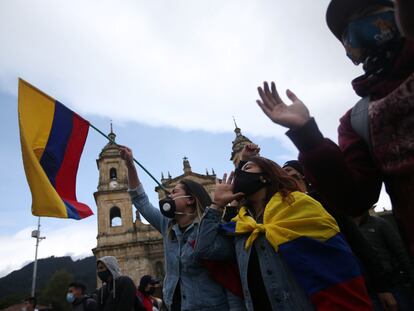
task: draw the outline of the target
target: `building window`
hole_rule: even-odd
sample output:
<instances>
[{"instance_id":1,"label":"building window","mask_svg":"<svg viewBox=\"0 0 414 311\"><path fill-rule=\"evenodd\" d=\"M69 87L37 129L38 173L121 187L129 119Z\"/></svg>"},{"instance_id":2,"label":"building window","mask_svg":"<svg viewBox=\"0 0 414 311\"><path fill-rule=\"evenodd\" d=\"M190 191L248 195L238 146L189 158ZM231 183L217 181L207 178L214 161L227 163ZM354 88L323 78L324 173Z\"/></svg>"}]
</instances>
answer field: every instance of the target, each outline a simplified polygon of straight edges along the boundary
<instances>
[{"instance_id":1,"label":"building window","mask_svg":"<svg viewBox=\"0 0 414 311\"><path fill-rule=\"evenodd\" d=\"M164 265L163 262L159 261L157 262L156 262L155 266L155 270L156 278L160 279L158 280L163 280L165 275L164 269Z\"/></svg>"},{"instance_id":2,"label":"building window","mask_svg":"<svg viewBox=\"0 0 414 311\"><path fill-rule=\"evenodd\" d=\"M110 209L110 227L115 227L122 226L122 221L121 212L119 208L115 206Z\"/></svg>"},{"instance_id":3,"label":"building window","mask_svg":"<svg viewBox=\"0 0 414 311\"><path fill-rule=\"evenodd\" d=\"M110 179L112 180L116 180L117 178L117 172L115 168L111 168L110 171Z\"/></svg>"}]
</instances>

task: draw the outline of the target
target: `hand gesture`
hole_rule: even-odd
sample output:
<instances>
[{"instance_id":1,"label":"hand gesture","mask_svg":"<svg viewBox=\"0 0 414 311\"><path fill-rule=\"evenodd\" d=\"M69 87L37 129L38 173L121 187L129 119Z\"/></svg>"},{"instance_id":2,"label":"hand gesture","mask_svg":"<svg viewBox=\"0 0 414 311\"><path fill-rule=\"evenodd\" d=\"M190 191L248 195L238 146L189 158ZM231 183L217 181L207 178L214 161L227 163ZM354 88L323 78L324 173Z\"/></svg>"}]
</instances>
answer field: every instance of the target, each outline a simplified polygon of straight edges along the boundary
<instances>
[{"instance_id":1,"label":"hand gesture","mask_svg":"<svg viewBox=\"0 0 414 311\"><path fill-rule=\"evenodd\" d=\"M289 90L285 91L288 97L292 102L292 105L286 105L281 99L278 93L274 82L271 83L271 92L267 82L264 82L264 88L258 87L258 91L262 101L257 100L257 103L266 115L275 123L290 129L296 129L301 127L311 118L308 110L301 100L298 99L294 93Z\"/></svg>"},{"instance_id":2,"label":"hand gesture","mask_svg":"<svg viewBox=\"0 0 414 311\"><path fill-rule=\"evenodd\" d=\"M228 178L226 172L223 176L223 178L221 182L217 179L216 180L216 187L215 189L213 202L218 208L222 208L232 201L237 200L237 201L241 199L244 195L244 194L240 192L235 194L233 192L233 182L234 172L231 172Z\"/></svg>"},{"instance_id":3,"label":"hand gesture","mask_svg":"<svg viewBox=\"0 0 414 311\"><path fill-rule=\"evenodd\" d=\"M127 166L133 166L133 154L131 149L125 146L119 145L120 154L121 158L125 160Z\"/></svg>"},{"instance_id":4,"label":"hand gesture","mask_svg":"<svg viewBox=\"0 0 414 311\"><path fill-rule=\"evenodd\" d=\"M260 150L260 148L255 144L251 143L246 145L245 145L242 150L240 156L241 161L246 161L250 158L259 154Z\"/></svg>"}]
</instances>

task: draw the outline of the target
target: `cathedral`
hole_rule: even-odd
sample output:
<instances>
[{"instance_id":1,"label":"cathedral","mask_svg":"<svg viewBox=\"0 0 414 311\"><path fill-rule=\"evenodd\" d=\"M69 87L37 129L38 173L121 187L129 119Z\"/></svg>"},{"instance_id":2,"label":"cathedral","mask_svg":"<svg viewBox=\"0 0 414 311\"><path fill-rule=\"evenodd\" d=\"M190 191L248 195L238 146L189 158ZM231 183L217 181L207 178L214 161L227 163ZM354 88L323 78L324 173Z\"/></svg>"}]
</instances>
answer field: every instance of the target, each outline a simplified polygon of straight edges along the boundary
<instances>
[{"instance_id":1,"label":"cathedral","mask_svg":"<svg viewBox=\"0 0 414 311\"><path fill-rule=\"evenodd\" d=\"M151 225L143 223L138 211L134 221L133 207L128 191L127 169L119 154L119 150L115 142L116 135L111 131L109 136L113 142L109 142L101 151L97 160L97 167L99 171L99 180L97 190L94 194L97 210L98 227L97 246L92 250L96 258L107 256L114 256L118 259L122 273L129 276L137 283L144 274L150 274L162 280L165 274L162 236ZM161 183L167 190L171 190L183 178L194 180L204 186L208 193L212 196L214 191L216 175L213 169L211 173L201 174L192 171L189 160L184 156L183 163L183 174L173 177L168 173L167 177L162 176ZM241 130L236 125L235 132L236 136L232 144L232 151L230 159L236 166L239 161L240 153L244 146L252 141L241 134ZM159 199L163 199L164 193L159 186L154 189L158 194Z\"/></svg>"}]
</instances>

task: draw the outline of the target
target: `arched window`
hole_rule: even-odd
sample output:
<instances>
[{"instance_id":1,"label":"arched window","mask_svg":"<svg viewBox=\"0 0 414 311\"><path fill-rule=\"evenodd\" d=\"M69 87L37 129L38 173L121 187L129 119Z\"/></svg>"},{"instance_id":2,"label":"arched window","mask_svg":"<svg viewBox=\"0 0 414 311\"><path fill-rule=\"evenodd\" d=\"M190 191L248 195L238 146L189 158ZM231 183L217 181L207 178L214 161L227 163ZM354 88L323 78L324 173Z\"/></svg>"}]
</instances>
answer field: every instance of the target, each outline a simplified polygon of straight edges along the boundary
<instances>
[{"instance_id":1,"label":"arched window","mask_svg":"<svg viewBox=\"0 0 414 311\"><path fill-rule=\"evenodd\" d=\"M117 172L115 168L111 168L110 171L110 179L112 180L116 180L117 178Z\"/></svg>"},{"instance_id":2,"label":"arched window","mask_svg":"<svg viewBox=\"0 0 414 311\"><path fill-rule=\"evenodd\" d=\"M160 279L161 281L164 278L165 274L164 269L164 265L161 261L157 261L155 265L155 270L156 278Z\"/></svg>"},{"instance_id":3,"label":"arched window","mask_svg":"<svg viewBox=\"0 0 414 311\"><path fill-rule=\"evenodd\" d=\"M121 212L119 208L115 206L110 209L110 227L115 227L122 226L122 221Z\"/></svg>"}]
</instances>

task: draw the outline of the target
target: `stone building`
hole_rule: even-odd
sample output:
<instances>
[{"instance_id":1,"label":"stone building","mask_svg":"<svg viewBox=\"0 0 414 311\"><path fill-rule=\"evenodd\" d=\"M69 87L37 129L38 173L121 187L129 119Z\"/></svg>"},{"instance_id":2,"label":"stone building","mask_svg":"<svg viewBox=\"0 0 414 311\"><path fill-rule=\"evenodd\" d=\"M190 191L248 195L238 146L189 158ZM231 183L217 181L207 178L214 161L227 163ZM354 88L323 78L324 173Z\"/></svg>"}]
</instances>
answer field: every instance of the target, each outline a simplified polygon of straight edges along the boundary
<instances>
[{"instance_id":1,"label":"stone building","mask_svg":"<svg viewBox=\"0 0 414 311\"><path fill-rule=\"evenodd\" d=\"M235 129L234 131L236 135L235 139L232 143L232 151L230 159L233 163L236 168L240 160L240 154L245 145L246 145L253 142L252 141L243 135L242 136L241 130L237 125L235 121Z\"/></svg>"}]
</instances>

